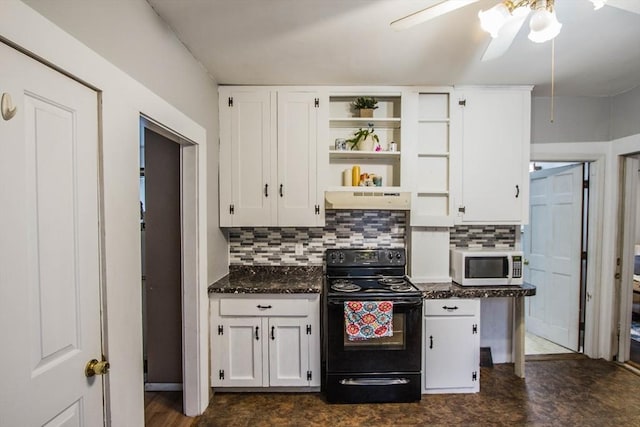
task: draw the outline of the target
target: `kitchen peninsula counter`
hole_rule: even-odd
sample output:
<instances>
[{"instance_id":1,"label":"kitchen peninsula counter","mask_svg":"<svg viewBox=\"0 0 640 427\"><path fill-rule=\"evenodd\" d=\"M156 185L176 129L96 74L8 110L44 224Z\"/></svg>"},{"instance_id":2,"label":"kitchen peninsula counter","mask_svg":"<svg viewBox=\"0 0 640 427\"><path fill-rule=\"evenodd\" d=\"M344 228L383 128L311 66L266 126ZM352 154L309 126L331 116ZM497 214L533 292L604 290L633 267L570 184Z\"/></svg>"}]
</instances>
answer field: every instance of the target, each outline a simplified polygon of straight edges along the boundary
<instances>
[{"instance_id":1,"label":"kitchen peninsula counter","mask_svg":"<svg viewBox=\"0 0 640 427\"><path fill-rule=\"evenodd\" d=\"M279 294L321 293L324 275L322 266L230 266L229 274L215 282L208 287L208 293L243 294L258 294L262 293Z\"/></svg>"},{"instance_id":2,"label":"kitchen peninsula counter","mask_svg":"<svg viewBox=\"0 0 640 427\"><path fill-rule=\"evenodd\" d=\"M475 286L477 287L461 286L453 282L439 283L427 283L413 282L422 293L424 299L468 298L489 298L512 297L521 297L532 296L536 294L536 286L526 283L521 286Z\"/></svg>"},{"instance_id":3,"label":"kitchen peninsula counter","mask_svg":"<svg viewBox=\"0 0 640 427\"><path fill-rule=\"evenodd\" d=\"M526 282L521 286L492 286L464 287L451 282L443 283L418 283L414 284L423 292L423 298L428 299L467 298L490 298L503 297L514 298L514 312L513 343L514 365L514 372L518 377L525 378L525 351L524 347L525 339L525 320L524 297L536 295L536 287Z\"/></svg>"}]
</instances>

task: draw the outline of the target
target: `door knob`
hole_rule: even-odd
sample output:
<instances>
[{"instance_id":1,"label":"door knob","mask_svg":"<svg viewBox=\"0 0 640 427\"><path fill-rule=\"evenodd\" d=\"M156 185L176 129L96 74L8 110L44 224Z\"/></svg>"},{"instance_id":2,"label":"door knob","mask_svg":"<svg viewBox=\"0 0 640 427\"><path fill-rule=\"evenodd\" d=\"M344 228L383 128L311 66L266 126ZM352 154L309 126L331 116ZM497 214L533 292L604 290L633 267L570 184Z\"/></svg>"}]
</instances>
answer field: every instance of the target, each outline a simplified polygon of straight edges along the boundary
<instances>
[{"instance_id":1,"label":"door knob","mask_svg":"<svg viewBox=\"0 0 640 427\"><path fill-rule=\"evenodd\" d=\"M92 377L96 375L104 375L109 371L110 365L106 360L100 361L96 359L91 359L87 364L85 368L85 373L86 377Z\"/></svg>"}]
</instances>

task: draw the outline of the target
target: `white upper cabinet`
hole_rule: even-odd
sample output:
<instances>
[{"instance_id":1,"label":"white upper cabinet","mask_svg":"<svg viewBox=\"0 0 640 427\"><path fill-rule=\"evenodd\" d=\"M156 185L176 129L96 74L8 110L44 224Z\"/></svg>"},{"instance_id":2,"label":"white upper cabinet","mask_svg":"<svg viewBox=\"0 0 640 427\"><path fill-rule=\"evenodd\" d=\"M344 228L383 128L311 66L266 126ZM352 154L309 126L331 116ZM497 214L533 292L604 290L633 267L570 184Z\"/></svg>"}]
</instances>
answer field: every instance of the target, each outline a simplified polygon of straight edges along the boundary
<instances>
[{"instance_id":1,"label":"white upper cabinet","mask_svg":"<svg viewBox=\"0 0 640 427\"><path fill-rule=\"evenodd\" d=\"M457 88L456 95L460 118L460 157L453 175L459 178L457 196L454 203L458 223L520 224L528 222L528 170L530 146L531 94L531 87L503 87L499 88Z\"/></svg>"},{"instance_id":2,"label":"white upper cabinet","mask_svg":"<svg viewBox=\"0 0 640 427\"><path fill-rule=\"evenodd\" d=\"M269 90L235 89L220 88L220 226L247 225L257 224L272 225L276 220L275 192L273 188L276 181L276 134L274 94Z\"/></svg>"},{"instance_id":3,"label":"white upper cabinet","mask_svg":"<svg viewBox=\"0 0 640 427\"><path fill-rule=\"evenodd\" d=\"M311 226L322 225L324 221L324 211L318 181L318 142L320 131L318 127L321 105L318 93L313 91L279 90L261 87L221 87L220 92L220 226Z\"/></svg>"},{"instance_id":4,"label":"white upper cabinet","mask_svg":"<svg viewBox=\"0 0 640 427\"><path fill-rule=\"evenodd\" d=\"M317 93L301 92L280 92L278 94L278 182L277 194L278 208L278 224L290 226L319 225L319 210L315 207L322 203L318 193L317 159L318 133L318 117L319 99Z\"/></svg>"},{"instance_id":5,"label":"white upper cabinet","mask_svg":"<svg viewBox=\"0 0 640 427\"><path fill-rule=\"evenodd\" d=\"M412 190L411 226L449 226L453 225L450 166L454 153L452 153L452 116L450 106L452 87L434 87L432 88L418 88L411 96L407 103L411 111L407 112L407 127L411 126L411 144L406 144L406 155L408 166L411 171L409 181L409 186Z\"/></svg>"}]
</instances>

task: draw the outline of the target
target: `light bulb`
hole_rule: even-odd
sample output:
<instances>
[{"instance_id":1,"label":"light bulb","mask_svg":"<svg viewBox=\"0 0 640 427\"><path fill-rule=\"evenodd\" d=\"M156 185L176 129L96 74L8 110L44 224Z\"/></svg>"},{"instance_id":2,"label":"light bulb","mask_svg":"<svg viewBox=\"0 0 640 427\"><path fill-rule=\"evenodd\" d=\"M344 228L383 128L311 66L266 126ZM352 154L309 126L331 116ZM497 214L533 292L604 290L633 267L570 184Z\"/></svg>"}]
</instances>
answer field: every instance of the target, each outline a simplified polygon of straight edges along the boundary
<instances>
[{"instance_id":1,"label":"light bulb","mask_svg":"<svg viewBox=\"0 0 640 427\"><path fill-rule=\"evenodd\" d=\"M502 28L507 20L511 15L509 8L502 3L500 3L485 11L480 11L478 14L480 21L481 28L491 34L493 38L497 37L501 28Z\"/></svg>"},{"instance_id":2,"label":"light bulb","mask_svg":"<svg viewBox=\"0 0 640 427\"><path fill-rule=\"evenodd\" d=\"M530 20L530 31L528 38L532 41L538 43L542 43L550 40L556 37L560 32L562 25L558 22L555 11L551 12L544 8L538 8L533 14Z\"/></svg>"}]
</instances>

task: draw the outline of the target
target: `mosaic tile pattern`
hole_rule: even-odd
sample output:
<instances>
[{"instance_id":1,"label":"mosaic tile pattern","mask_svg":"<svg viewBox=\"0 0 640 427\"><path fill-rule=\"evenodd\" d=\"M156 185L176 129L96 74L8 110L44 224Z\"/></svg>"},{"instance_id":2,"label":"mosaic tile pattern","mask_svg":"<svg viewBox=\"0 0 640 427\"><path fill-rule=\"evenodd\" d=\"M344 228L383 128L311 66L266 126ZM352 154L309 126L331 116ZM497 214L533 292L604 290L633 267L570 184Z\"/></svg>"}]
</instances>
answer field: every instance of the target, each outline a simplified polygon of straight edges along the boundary
<instances>
[{"instance_id":1,"label":"mosaic tile pattern","mask_svg":"<svg viewBox=\"0 0 640 427\"><path fill-rule=\"evenodd\" d=\"M405 211L349 210L328 210L325 215L326 223L325 227L253 227L229 228L229 253L230 265L322 265L325 249L330 248L343 248L347 247L366 248L374 247L389 248L405 247L407 226L407 215ZM295 250L298 243L302 244L302 254L296 255Z\"/></svg>"},{"instance_id":2,"label":"mosaic tile pattern","mask_svg":"<svg viewBox=\"0 0 640 427\"><path fill-rule=\"evenodd\" d=\"M500 248L515 248L516 226L512 225L475 225L473 226L455 226L450 229L450 248L460 247L479 248L483 247Z\"/></svg>"}]
</instances>

